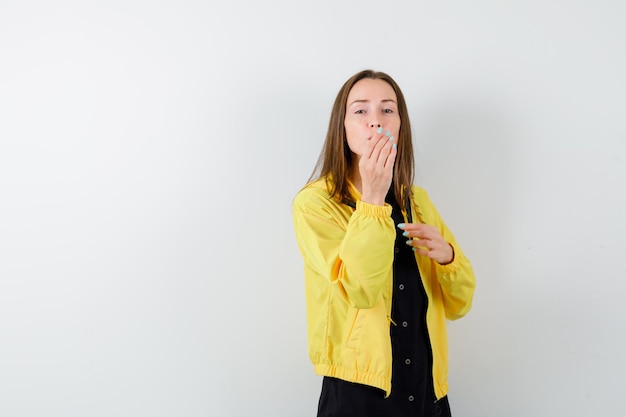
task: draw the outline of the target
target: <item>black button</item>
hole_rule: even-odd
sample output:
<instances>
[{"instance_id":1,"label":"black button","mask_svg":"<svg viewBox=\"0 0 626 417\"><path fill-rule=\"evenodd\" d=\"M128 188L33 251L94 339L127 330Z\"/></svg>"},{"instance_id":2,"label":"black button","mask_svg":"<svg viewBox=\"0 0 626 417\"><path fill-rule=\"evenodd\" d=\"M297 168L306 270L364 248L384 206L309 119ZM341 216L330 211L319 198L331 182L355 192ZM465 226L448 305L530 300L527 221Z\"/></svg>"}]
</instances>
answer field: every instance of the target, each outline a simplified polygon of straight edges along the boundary
<instances>
[{"instance_id":1,"label":"black button","mask_svg":"<svg viewBox=\"0 0 626 417\"><path fill-rule=\"evenodd\" d=\"M404 284L399 284L398 288L401 290L404 290L405 287Z\"/></svg>"},{"instance_id":2,"label":"black button","mask_svg":"<svg viewBox=\"0 0 626 417\"><path fill-rule=\"evenodd\" d=\"M414 402L414 396L410 395L408 398L408 401L412 402L413 400Z\"/></svg>"},{"instance_id":3,"label":"black button","mask_svg":"<svg viewBox=\"0 0 626 417\"><path fill-rule=\"evenodd\" d=\"M408 326L408 322L407 321L403 321L402 324L402 326L406 328Z\"/></svg>"},{"instance_id":4,"label":"black button","mask_svg":"<svg viewBox=\"0 0 626 417\"><path fill-rule=\"evenodd\" d=\"M407 358L406 360L405 358L405 364L408 365L411 363L411 360Z\"/></svg>"},{"instance_id":5,"label":"black button","mask_svg":"<svg viewBox=\"0 0 626 417\"><path fill-rule=\"evenodd\" d=\"M394 251L396 252L394 253L399 253L399 248L397 247L395 247Z\"/></svg>"}]
</instances>

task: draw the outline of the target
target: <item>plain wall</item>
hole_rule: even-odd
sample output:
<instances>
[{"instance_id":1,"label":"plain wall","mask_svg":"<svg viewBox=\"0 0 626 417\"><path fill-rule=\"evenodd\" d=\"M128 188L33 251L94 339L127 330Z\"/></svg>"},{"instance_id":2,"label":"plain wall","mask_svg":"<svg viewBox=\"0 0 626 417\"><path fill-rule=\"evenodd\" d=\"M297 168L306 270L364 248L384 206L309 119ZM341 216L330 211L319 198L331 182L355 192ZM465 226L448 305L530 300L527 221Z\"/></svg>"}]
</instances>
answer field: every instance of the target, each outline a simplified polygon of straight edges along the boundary
<instances>
[{"instance_id":1,"label":"plain wall","mask_svg":"<svg viewBox=\"0 0 626 417\"><path fill-rule=\"evenodd\" d=\"M321 383L307 357L302 263L292 228L291 201L311 172L322 145L333 99L344 80L364 67L385 71L398 81L408 101L415 142L417 183L425 187L474 265L478 284L472 312L464 319L450 323L450 401L455 417L624 415L625 334L626 250L626 3L619 1L363 1L101 1L0 1L0 415L4 417L63 416L314 416Z\"/></svg>"}]
</instances>

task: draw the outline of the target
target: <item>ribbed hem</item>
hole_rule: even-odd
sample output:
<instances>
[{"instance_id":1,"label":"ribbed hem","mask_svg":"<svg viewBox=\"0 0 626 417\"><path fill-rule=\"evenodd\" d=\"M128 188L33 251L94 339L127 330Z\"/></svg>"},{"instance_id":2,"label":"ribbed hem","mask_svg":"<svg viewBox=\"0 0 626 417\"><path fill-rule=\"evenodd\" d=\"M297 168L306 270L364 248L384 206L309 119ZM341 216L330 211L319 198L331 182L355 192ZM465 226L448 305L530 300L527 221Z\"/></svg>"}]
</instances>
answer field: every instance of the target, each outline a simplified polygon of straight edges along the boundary
<instances>
[{"instance_id":1,"label":"ribbed hem","mask_svg":"<svg viewBox=\"0 0 626 417\"><path fill-rule=\"evenodd\" d=\"M336 378L351 382L358 383L374 387L383 390L385 393L385 397L389 397L391 390L391 375L387 376L373 375L366 372L356 372L356 370L329 364L314 364L314 369L317 374L321 376L327 376Z\"/></svg>"}]
</instances>

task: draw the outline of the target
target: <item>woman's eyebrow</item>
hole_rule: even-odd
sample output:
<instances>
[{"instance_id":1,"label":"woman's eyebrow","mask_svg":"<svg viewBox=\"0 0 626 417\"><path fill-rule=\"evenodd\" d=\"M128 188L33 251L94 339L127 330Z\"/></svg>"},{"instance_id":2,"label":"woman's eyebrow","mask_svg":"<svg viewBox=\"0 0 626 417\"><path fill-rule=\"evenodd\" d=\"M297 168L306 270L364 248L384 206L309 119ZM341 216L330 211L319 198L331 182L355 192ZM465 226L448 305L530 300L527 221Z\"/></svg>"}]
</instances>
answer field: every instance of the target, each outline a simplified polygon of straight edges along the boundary
<instances>
[{"instance_id":1,"label":"woman's eyebrow","mask_svg":"<svg viewBox=\"0 0 626 417\"><path fill-rule=\"evenodd\" d=\"M360 103L366 103L370 102L370 100L364 99L357 99L350 103L349 106ZM381 100L382 103L391 102L395 104L396 104L396 101L392 99L385 99Z\"/></svg>"}]
</instances>

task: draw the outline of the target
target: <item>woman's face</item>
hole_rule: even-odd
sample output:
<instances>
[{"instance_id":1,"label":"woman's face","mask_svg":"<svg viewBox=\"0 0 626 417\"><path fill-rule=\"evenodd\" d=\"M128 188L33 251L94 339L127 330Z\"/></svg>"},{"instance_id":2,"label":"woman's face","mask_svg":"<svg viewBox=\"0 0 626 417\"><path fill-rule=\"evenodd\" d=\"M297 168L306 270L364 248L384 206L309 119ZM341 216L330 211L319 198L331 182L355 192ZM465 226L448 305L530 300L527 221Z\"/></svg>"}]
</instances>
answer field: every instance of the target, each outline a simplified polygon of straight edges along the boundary
<instances>
[{"instance_id":1,"label":"woman's face","mask_svg":"<svg viewBox=\"0 0 626 417\"><path fill-rule=\"evenodd\" d=\"M377 130L382 127L382 135L389 131L397 140L401 123L398 111L397 98L393 88L385 80L365 78L359 81L354 85L348 94L344 124L348 145L351 151L358 157L362 156L367 143L374 135L378 135Z\"/></svg>"}]
</instances>

